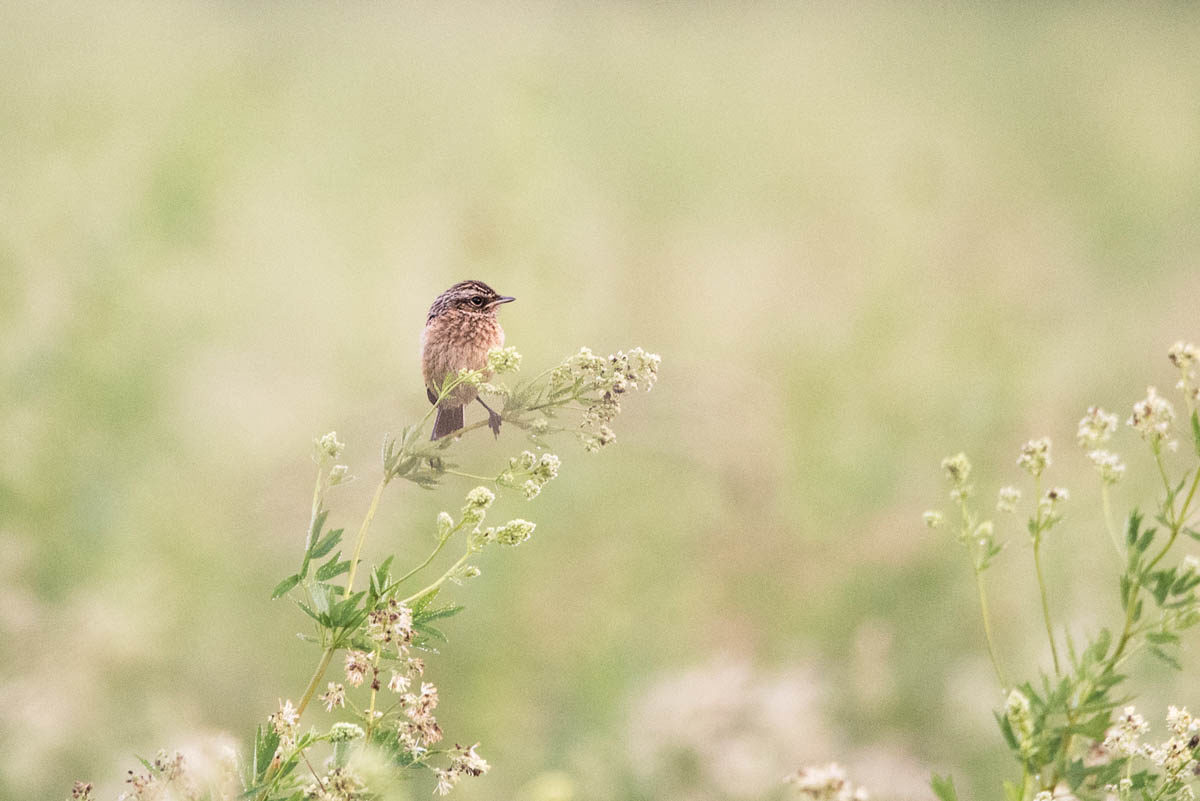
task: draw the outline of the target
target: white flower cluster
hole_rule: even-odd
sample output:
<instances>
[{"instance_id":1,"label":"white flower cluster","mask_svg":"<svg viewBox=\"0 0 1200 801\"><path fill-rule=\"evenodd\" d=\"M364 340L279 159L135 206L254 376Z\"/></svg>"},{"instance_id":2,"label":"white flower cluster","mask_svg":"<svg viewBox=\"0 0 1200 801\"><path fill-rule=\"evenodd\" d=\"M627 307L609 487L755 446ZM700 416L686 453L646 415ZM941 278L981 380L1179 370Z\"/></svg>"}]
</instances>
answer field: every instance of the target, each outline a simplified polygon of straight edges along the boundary
<instances>
[{"instance_id":1,"label":"white flower cluster","mask_svg":"<svg viewBox=\"0 0 1200 801\"><path fill-rule=\"evenodd\" d=\"M803 797L817 801L868 801L869 792L863 787L857 787L849 781L843 768L835 762L827 765L803 768L788 776L785 781L796 786Z\"/></svg>"},{"instance_id":2,"label":"white flower cluster","mask_svg":"<svg viewBox=\"0 0 1200 801\"><path fill-rule=\"evenodd\" d=\"M1158 395L1156 389L1152 386L1147 389L1147 397L1136 403L1127 423L1137 431L1156 448L1165 443L1169 449L1175 445L1169 436L1175 415L1172 403Z\"/></svg>"},{"instance_id":3,"label":"white flower cluster","mask_svg":"<svg viewBox=\"0 0 1200 801\"><path fill-rule=\"evenodd\" d=\"M496 374L515 372L519 369L522 357L515 347L506 347L502 348L494 348L488 351L487 356L488 368Z\"/></svg>"},{"instance_id":4,"label":"white flower cluster","mask_svg":"<svg viewBox=\"0 0 1200 801\"><path fill-rule=\"evenodd\" d=\"M628 391L642 389L649 391L656 382L662 357L639 348L617 352L605 358L584 347L553 370L551 374L549 390L550 397L567 398L585 403L579 437L586 450L595 452L616 440L616 435L609 425L621 411L620 397Z\"/></svg>"},{"instance_id":5,"label":"white flower cluster","mask_svg":"<svg viewBox=\"0 0 1200 801\"><path fill-rule=\"evenodd\" d=\"M1195 774L1197 762L1193 755L1197 746L1200 721L1193 717L1185 707L1169 706L1166 721L1170 734L1168 739L1158 744L1142 743L1139 738L1149 730L1148 722L1131 705L1123 710L1122 715L1106 735L1103 744L1104 748L1117 754L1131 758L1138 757L1149 761L1163 771L1165 782L1185 781Z\"/></svg>"},{"instance_id":6,"label":"white flower cluster","mask_svg":"<svg viewBox=\"0 0 1200 801\"><path fill-rule=\"evenodd\" d=\"M961 452L953 456L944 458L941 463L941 467L946 471L948 477L952 483L951 498L956 501L965 500L970 494L971 487L968 482L971 470L971 465L965 454Z\"/></svg>"},{"instance_id":7,"label":"white flower cluster","mask_svg":"<svg viewBox=\"0 0 1200 801\"><path fill-rule=\"evenodd\" d=\"M1046 437L1028 441L1022 448L1017 464L1035 478L1039 477L1051 463L1051 440Z\"/></svg>"},{"instance_id":8,"label":"white flower cluster","mask_svg":"<svg viewBox=\"0 0 1200 801\"><path fill-rule=\"evenodd\" d=\"M1021 496L1020 490L1012 486L1008 486L1001 488L998 492L997 511L1011 513L1015 513L1017 504L1020 500Z\"/></svg>"},{"instance_id":9,"label":"white flower cluster","mask_svg":"<svg viewBox=\"0 0 1200 801\"><path fill-rule=\"evenodd\" d=\"M1189 408L1194 408L1200 400L1200 384L1197 380L1194 370L1197 364L1200 364L1200 349L1195 344L1178 341L1171 348L1168 353L1168 358L1180 371L1181 376L1177 385L1183 392L1188 401Z\"/></svg>"},{"instance_id":10,"label":"white flower cluster","mask_svg":"<svg viewBox=\"0 0 1200 801\"><path fill-rule=\"evenodd\" d=\"M314 440L314 460L319 463L323 463L327 460L336 460L341 454L345 447L345 443L338 440L336 431L332 431Z\"/></svg>"},{"instance_id":11,"label":"white flower cluster","mask_svg":"<svg viewBox=\"0 0 1200 801\"><path fill-rule=\"evenodd\" d=\"M1077 440L1080 446L1086 449L1093 449L1110 439L1119 424L1117 415L1105 412L1101 407L1091 406L1084 417L1079 421L1077 433Z\"/></svg>"},{"instance_id":12,"label":"white flower cluster","mask_svg":"<svg viewBox=\"0 0 1200 801\"><path fill-rule=\"evenodd\" d=\"M509 467L497 477L497 484L521 489L527 499L531 500L539 495L544 486L557 477L561 462L555 454L545 452L539 456L529 451L523 451L520 455L510 458Z\"/></svg>"}]
</instances>

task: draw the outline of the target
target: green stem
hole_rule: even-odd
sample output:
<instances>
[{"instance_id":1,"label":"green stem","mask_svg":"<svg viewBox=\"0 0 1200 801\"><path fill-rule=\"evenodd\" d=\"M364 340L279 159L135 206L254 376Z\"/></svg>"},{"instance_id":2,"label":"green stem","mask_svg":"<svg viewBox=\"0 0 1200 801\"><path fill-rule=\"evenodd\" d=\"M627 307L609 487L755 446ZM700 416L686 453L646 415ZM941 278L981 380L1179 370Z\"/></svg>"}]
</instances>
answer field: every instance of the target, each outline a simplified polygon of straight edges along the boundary
<instances>
[{"instance_id":1,"label":"green stem","mask_svg":"<svg viewBox=\"0 0 1200 801\"><path fill-rule=\"evenodd\" d=\"M474 480L488 482L493 482L497 479L493 476L493 477L482 476L455 470L446 468L442 470L445 474L458 476Z\"/></svg>"},{"instance_id":2,"label":"green stem","mask_svg":"<svg viewBox=\"0 0 1200 801\"><path fill-rule=\"evenodd\" d=\"M331 661L335 650L333 647L327 647L323 653L320 661L297 707L297 716L302 715L311 700Z\"/></svg>"},{"instance_id":3,"label":"green stem","mask_svg":"<svg viewBox=\"0 0 1200 801\"><path fill-rule=\"evenodd\" d=\"M1002 690L1007 689L1007 682L1000 667L995 650L990 622L990 618L983 579L982 570L976 569L975 573L986 641L990 659Z\"/></svg>"},{"instance_id":4,"label":"green stem","mask_svg":"<svg viewBox=\"0 0 1200 801\"><path fill-rule=\"evenodd\" d=\"M1035 568L1040 591L1042 608L1045 626L1050 644L1056 676L1061 676L1061 669L1056 644L1054 639L1049 611L1046 586L1043 576L1040 559L1040 540L1035 540L1033 549Z\"/></svg>"},{"instance_id":5,"label":"green stem","mask_svg":"<svg viewBox=\"0 0 1200 801\"><path fill-rule=\"evenodd\" d=\"M1109 484L1102 481L1102 503L1106 527L1113 545L1120 561L1124 564L1125 556L1120 542L1120 538L1113 521L1110 501Z\"/></svg>"},{"instance_id":6,"label":"green stem","mask_svg":"<svg viewBox=\"0 0 1200 801\"><path fill-rule=\"evenodd\" d=\"M464 555L449 568L439 579L416 593L401 601L401 605L408 606L413 602L430 593L438 589L447 580L477 551L469 547Z\"/></svg>"},{"instance_id":7,"label":"green stem","mask_svg":"<svg viewBox=\"0 0 1200 801\"><path fill-rule=\"evenodd\" d=\"M361 552L365 539L366 534L376 512L382 493L388 482L386 475L380 482L376 489L367 513L361 525L351 560L346 585L346 598L351 596Z\"/></svg>"},{"instance_id":8,"label":"green stem","mask_svg":"<svg viewBox=\"0 0 1200 801\"><path fill-rule=\"evenodd\" d=\"M408 579L428 566L440 552L451 538L461 527L461 522L449 532L441 539L436 547L426 559L392 584L388 589L389 591L399 586Z\"/></svg>"}]
</instances>

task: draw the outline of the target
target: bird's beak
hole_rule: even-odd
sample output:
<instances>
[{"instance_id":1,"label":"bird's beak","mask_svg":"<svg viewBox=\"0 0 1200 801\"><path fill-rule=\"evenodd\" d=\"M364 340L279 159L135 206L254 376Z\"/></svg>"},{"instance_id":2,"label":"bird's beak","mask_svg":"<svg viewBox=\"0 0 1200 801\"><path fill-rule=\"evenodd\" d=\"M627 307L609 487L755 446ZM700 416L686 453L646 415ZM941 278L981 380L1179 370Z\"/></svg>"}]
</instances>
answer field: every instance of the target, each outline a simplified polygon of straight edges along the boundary
<instances>
[{"instance_id":1,"label":"bird's beak","mask_svg":"<svg viewBox=\"0 0 1200 801\"><path fill-rule=\"evenodd\" d=\"M492 306L498 305L511 302L517 299L514 297L506 296L502 296L493 300L489 305Z\"/></svg>"}]
</instances>

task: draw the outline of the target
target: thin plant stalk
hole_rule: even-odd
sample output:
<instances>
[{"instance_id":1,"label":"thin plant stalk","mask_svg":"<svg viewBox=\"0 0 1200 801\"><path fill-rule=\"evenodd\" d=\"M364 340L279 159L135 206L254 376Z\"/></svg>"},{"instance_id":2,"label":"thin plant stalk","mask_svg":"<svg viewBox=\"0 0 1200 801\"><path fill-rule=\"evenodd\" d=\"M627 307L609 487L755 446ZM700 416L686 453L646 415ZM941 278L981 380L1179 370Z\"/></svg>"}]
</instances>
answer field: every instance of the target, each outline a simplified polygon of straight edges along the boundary
<instances>
[{"instance_id":1,"label":"thin plant stalk","mask_svg":"<svg viewBox=\"0 0 1200 801\"><path fill-rule=\"evenodd\" d=\"M1002 689L1007 689L1008 685L998 661L994 644L989 612L982 571L977 568L975 573L982 618L987 647L990 659L1000 685Z\"/></svg>"}]
</instances>

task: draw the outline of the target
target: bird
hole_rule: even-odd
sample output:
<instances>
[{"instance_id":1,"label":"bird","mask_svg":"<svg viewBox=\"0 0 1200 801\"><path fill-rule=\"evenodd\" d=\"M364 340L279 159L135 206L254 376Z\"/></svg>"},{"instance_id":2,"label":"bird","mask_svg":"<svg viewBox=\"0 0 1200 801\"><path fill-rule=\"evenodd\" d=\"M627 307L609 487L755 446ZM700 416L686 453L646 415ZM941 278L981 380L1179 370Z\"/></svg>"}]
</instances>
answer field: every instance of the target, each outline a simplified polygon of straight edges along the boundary
<instances>
[{"instance_id":1,"label":"bird","mask_svg":"<svg viewBox=\"0 0 1200 801\"><path fill-rule=\"evenodd\" d=\"M488 425L498 438L502 418L479 397L476 387L465 383L458 385L438 405L438 397L445 380L462 369L485 370L485 378L489 377L487 354L490 349L503 346L505 337L497 315L499 306L514 301L514 297L502 296L481 280L466 280L455 284L438 296L429 309L421 339L421 366L428 399L437 406L437 413L430 440L437 440L461 429L464 424L464 407L476 399L488 411Z\"/></svg>"}]
</instances>

